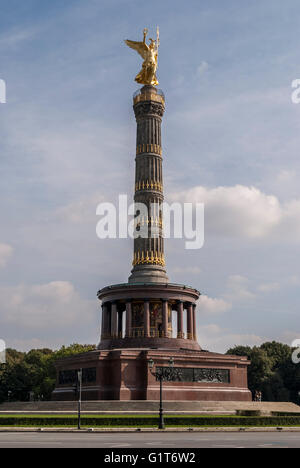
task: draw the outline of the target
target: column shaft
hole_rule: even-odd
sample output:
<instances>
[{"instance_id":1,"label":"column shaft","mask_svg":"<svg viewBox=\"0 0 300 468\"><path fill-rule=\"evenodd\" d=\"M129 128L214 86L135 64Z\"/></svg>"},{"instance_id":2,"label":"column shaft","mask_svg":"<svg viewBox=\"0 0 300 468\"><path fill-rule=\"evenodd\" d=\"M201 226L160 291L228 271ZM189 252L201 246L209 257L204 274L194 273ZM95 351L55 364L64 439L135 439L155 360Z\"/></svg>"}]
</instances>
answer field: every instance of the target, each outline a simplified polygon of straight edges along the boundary
<instances>
[{"instance_id":1,"label":"column shaft","mask_svg":"<svg viewBox=\"0 0 300 468\"><path fill-rule=\"evenodd\" d=\"M108 316L107 318L108 313L108 309L107 304L102 304L102 317L101 334L101 338L102 340L106 338L107 334L107 322Z\"/></svg>"},{"instance_id":2,"label":"column shaft","mask_svg":"<svg viewBox=\"0 0 300 468\"><path fill-rule=\"evenodd\" d=\"M132 306L131 302L127 302L126 305L126 337L131 337L132 331Z\"/></svg>"},{"instance_id":3,"label":"column shaft","mask_svg":"<svg viewBox=\"0 0 300 468\"><path fill-rule=\"evenodd\" d=\"M193 337L196 342L197 340L197 335L196 318L196 305L193 305Z\"/></svg>"},{"instance_id":4,"label":"column shaft","mask_svg":"<svg viewBox=\"0 0 300 468\"><path fill-rule=\"evenodd\" d=\"M119 311L118 314L118 337L121 338L123 337L123 311Z\"/></svg>"},{"instance_id":5,"label":"column shaft","mask_svg":"<svg viewBox=\"0 0 300 468\"><path fill-rule=\"evenodd\" d=\"M111 315L111 337L116 338L117 336L117 321L118 315L117 304L115 301L113 304L112 302Z\"/></svg>"},{"instance_id":6,"label":"column shaft","mask_svg":"<svg viewBox=\"0 0 300 468\"><path fill-rule=\"evenodd\" d=\"M183 302L178 302L177 307L177 338L184 338L183 325L183 315L184 311Z\"/></svg>"},{"instance_id":7,"label":"column shaft","mask_svg":"<svg viewBox=\"0 0 300 468\"><path fill-rule=\"evenodd\" d=\"M187 308L187 337L189 340L193 340L193 305L190 303Z\"/></svg>"},{"instance_id":8,"label":"column shaft","mask_svg":"<svg viewBox=\"0 0 300 468\"><path fill-rule=\"evenodd\" d=\"M159 214L162 208L162 204L164 200L162 178L162 163L161 132L160 128L165 110L165 100L161 93L158 93L155 87L149 85L142 88L139 94L134 96L134 108L137 124L137 141L135 194L134 198L135 204L143 203L148 208L148 218L146 214L139 220L144 229L148 229L148 236L139 236L134 239L134 252L132 276L129 278L129 282L152 283L160 282L167 283L168 279L166 274L165 265L164 247L161 241L163 237L163 230L162 221ZM156 213L151 213L151 205L156 204Z\"/></svg>"},{"instance_id":9,"label":"column shaft","mask_svg":"<svg viewBox=\"0 0 300 468\"><path fill-rule=\"evenodd\" d=\"M163 328L162 333L163 331L163 337L168 337L168 301L163 300L162 314L163 316Z\"/></svg>"},{"instance_id":10,"label":"column shaft","mask_svg":"<svg viewBox=\"0 0 300 468\"><path fill-rule=\"evenodd\" d=\"M150 302L146 300L145 299L144 306L144 335L145 337L149 337L150 335Z\"/></svg>"}]
</instances>

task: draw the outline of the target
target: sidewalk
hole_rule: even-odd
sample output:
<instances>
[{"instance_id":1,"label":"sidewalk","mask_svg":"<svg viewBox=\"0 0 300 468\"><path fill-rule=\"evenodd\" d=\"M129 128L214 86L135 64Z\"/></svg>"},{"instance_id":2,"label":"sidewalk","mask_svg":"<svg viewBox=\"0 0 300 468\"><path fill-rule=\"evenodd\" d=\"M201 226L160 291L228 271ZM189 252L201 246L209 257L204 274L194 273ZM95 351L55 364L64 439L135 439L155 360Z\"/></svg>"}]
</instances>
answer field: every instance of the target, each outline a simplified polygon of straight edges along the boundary
<instances>
[{"instance_id":1,"label":"sidewalk","mask_svg":"<svg viewBox=\"0 0 300 468\"><path fill-rule=\"evenodd\" d=\"M78 430L74 428L36 428L32 427L26 428L16 427L6 428L0 428L0 433L42 433L79 433L77 434L86 433L176 433L180 432L184 433L191 432L195 433L223 432L277 432L300 432L300 427L284 427L280 428L272 427L249 427L245 428L239 427L214 427L192 428L168 428L164 430L160 430L155 428L143 428L139 429L133 428L95 428Z\"/></svg>"}]
</instances>

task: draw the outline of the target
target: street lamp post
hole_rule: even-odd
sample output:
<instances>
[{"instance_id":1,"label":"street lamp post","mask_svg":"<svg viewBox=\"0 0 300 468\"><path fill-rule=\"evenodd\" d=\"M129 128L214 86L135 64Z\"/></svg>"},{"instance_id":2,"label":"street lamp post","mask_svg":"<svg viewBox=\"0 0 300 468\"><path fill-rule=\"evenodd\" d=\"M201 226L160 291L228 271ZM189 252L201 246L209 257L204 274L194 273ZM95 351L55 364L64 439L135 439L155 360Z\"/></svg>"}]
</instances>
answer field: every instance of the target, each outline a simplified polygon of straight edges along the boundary
<instances>
[{"instance_id":1,"label":"street lamp post","mask_svg":"<svg viewBox=\"0 0 300 468\"><path fill-rule=\"evenodd\" d=\"M82 391L82 368L79 372L78 370L78 387L79 392L78 407L78 430L81 430L81 409Z\"/></svg>"},{"instance_id":2,"label":"street lamp post","mask_svg":"<svg viewBox=\"0 0 300 468\"><path fill-rule=\"evenodd\" d=\"M156 377L156 378L160 383L160 397L159 418L159 429L164 431L165 427L164 419L163 400L163 381L165 380L169 380L170 376L170 372L174 365L174 359L170 357L169 362L169 367L162 367L153 371L154 366L154 362L151 358L148 363L151 374Z\"/></svg>"}]
</instances>

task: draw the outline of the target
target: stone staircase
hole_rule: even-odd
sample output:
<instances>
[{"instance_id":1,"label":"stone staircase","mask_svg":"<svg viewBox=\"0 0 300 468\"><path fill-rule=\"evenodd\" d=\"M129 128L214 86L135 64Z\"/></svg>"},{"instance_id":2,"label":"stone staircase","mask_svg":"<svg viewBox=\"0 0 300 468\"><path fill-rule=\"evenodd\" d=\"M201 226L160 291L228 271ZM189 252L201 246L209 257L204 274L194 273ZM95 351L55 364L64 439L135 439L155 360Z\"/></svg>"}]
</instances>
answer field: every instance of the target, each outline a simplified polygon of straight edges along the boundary
<instances>
[{"instance_id":1,"label":"stone staircase","mask_svg":"<svg viewBox=\"0 0 300 468\"><path fill-rule=\"evenodd\" d=\"M164 401L164 407L165 413L176 414L236 414L237 411L260 411L264 414L269 414L275 412L300 413L300 406L292 403L284 402L242 402L192 401ZM88 401L82 403L82 412L86 414L118 414L122 413L133 414L137 413L152 414L156 414L159 409L159 402L155 401ZM16 413L21 414L33 413L40 414L46 414L77 413L77 402L54 402L3 403L0 407L0 414L12 414Z\"/></svg>"}]
</instances>

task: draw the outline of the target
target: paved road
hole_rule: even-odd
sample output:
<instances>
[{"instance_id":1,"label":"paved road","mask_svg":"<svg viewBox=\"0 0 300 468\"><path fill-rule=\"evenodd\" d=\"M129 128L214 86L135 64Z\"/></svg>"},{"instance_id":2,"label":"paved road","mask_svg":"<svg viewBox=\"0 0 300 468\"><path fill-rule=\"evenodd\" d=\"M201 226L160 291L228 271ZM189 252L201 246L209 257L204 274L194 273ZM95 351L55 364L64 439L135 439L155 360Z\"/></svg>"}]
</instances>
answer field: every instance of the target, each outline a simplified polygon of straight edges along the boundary
<instances>
[{"instance_id":1,"label":"paved road","mask_svg":"<svg viewBox=\"0 0 300 468\"><path fill-rule=\"evenodd\" d=\"M0 448L99 448L114 449L121 448L126 449L135 448L158 449L162 450L166 449L191 448L300 448L300 433L211 433L207 434L199 433L195 434L175 433L171 433L157 434L153 433L133 434L118 433L114 434L87 434L65 433L55 434L46 433L42 434L36 433L0 433Z\"/></svg>"}]
</instances>

